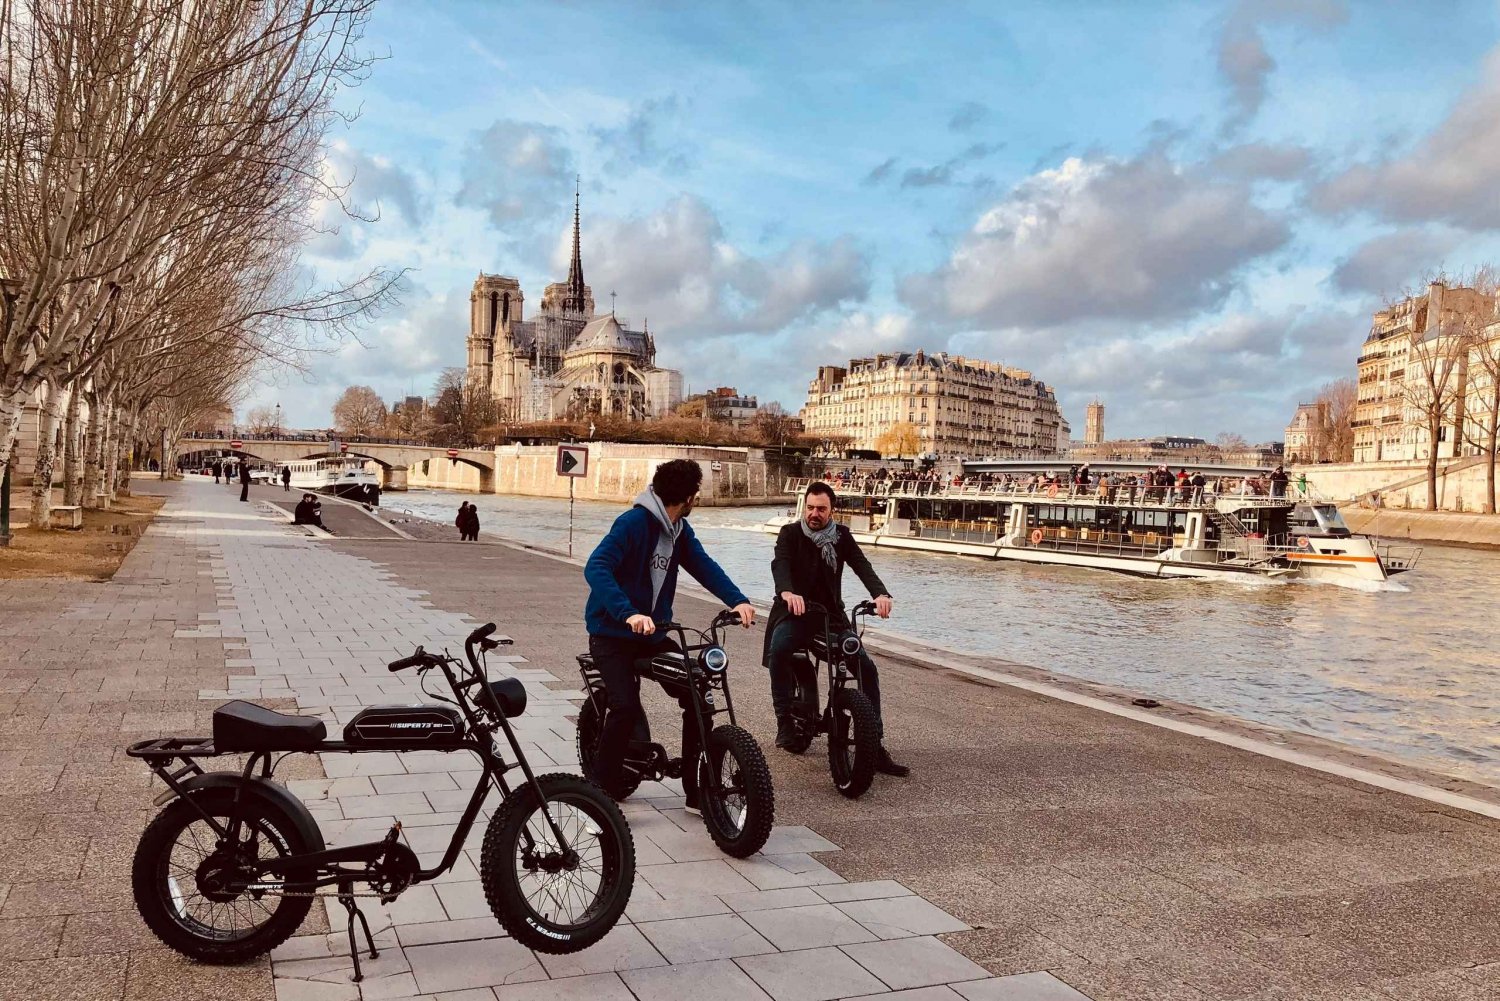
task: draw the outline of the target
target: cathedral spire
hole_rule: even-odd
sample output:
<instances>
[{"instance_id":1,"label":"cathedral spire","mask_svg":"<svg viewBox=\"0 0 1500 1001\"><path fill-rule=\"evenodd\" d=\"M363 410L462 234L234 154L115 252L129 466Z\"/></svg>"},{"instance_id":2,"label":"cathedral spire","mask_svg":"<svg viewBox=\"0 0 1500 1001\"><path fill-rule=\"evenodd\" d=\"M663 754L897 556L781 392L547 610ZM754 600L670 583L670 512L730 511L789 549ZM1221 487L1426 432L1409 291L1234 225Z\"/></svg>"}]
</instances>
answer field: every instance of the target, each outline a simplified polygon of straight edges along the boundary
<instances>
[{"instance_id":1,"label":"cathedral spire","mask_svg":"<svg viewBox=\"0 0 1500 1001\"><path fill-rule=\"evenodd\" d=\"M575 215L573 231L572 257L567 282L568 290L564 308L581 312L586 311L586 292L581 262L580 235L580 202L581 176L575 176Z\"/></svg>"}]
</instances>

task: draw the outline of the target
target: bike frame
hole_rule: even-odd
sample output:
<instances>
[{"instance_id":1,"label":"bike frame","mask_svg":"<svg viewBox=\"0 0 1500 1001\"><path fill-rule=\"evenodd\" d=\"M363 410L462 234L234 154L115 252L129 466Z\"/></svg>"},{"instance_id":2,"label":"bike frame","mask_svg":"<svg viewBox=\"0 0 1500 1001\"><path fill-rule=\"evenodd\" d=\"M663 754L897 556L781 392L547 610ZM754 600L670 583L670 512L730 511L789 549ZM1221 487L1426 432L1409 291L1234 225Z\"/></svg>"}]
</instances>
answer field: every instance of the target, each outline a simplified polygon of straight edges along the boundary
<instances>
[{"instance_id":1,"label":"bike frame","mask_svg":"<svg viewBox=\"0 0 1500 1001\"><path fill-rule=\"evenodd\" d=\"M835 643L835 634L831 627L832 613L827 607L817 602L806 601L806 612L816 612L822 614L823 626L823 645L821 657L815 644L809 644L804 651L812 663L822 661L827 675L827 688L830 694L835 690L848 687L852 680L857 690L863 692L863 677L858 670L849 666L849 658L859 656L847 654ZM861 601L849 612L850 630L861 639L861 654L863 650L860 619L874 613L875 607L871 601ZM818 729L822 729L821 723L817 723Z\"/></svg>"},{"instance_id":2,"label":"bike frame","mask_svg":"<svg viewBox=\"0 0 1500 1001\"><path fill-rule=\"evenodd\" d=\"M730 725L737 725L728 678L728 669L714 673L705 671L696 655L712 647L722 648L719 632L731 621L738 621L737 614L730 612L721 612L706 631L693 630L679 623L669 622L658 627L661 632L676 633L684 664L683 678L669 677L654 670L641 675L657 683L664 693L671 697L675 696L674 688L684 688L692 707L693 725L698 729L700 750L706 750L714 718L722 713L728 713ZM602 698L602 681L596 668L582 670L587 695L602 722L608 709ZM648 741L648 751L653 754L659 747L661 756L669 763L673 760L662 745ZM716 689L723 692L725 706L719 708L709 694ZM687 643L688 631L696 632L704 641L697 644ZM650 764L650 758L643 762L627 757L627 764ZM690 765L682 760L681 766L684 770Z\"/></svg>"},{"instance_id":3,"label":"bike frame","mask_svg":"<svg viewBox=\"0 0 1500 1001\"><path fill-rule=\"evenodd\" d=\"M540 804L545 799L508 718L501 711L475 708L467 691L477 686L487 691L487 672L473 652L476 642L485 650L510 642L487 640L493 624L472 634L464 645L471 669L470 676L460 681L452 669L464 667L455 657L426 654L418 647L416 662L420 675L433 668L441 669L456 700L433 697L459 707L469 727L468 735L459 743L437 751L472 751L480 760L483 770L439 865L429 869L417 868L409 884L429 881L448 871L455 864L492 784L505 799L513 791L503 776L518 765ZM197 803L190 784L205 772L196 759L220 756L210 738L160 738L132 744L127 755L142 759L169 788L157 798L156 806L183 797L218 835L217 848L239 844L242 820L237 807L254 781L272 778L276 762L291 753L360 753L435 750L423 741L393 741L376 746L353 745L343 740L327 740L307 750L251 752L239 776L228 825L221 824ZM369 880L370 871L340 868L344 863L375 863L397 847L410 853L411 849L395 840L399 822L383 840L305 854L257 861L262 872L280 875L314 866L320 872L311 886L321 887ZM493 738L496 729L502 730L517 760L506 763ZM558 844L564 852L571 850L550 810L543 810ZM529 830L522 828L528 851L536 847ZM245 889L270 889L253 885Z\"/></svg>"}]
</instances>

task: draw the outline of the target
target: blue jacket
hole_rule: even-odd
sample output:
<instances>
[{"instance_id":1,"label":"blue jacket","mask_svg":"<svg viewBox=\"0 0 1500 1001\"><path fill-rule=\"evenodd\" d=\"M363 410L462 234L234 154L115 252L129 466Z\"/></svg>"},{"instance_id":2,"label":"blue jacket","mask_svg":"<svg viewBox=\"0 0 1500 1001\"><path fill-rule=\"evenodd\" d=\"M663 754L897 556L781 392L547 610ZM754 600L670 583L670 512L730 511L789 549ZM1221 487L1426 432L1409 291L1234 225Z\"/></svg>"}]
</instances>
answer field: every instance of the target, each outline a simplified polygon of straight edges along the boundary
<instances>
[{"instance_id":1,"label":"blue jacket","mask_svg":"<svg viewBox=\"0 0 1500 1001\"><path fill-rule=\"evenodd\" d=\"M650 614L657 624L673 621L673 603L679 565L729 607L749 601L717 563L706 554L689 524L684 521L656 607L650 610L652 587L649 563L662 529L657 521L644 507L637 506L620 515L587 560L583 573L590 587L585 612L587 630L590 635L629 636L634 634L625 621L634 614Z\"/></svg>"}]
</instances>

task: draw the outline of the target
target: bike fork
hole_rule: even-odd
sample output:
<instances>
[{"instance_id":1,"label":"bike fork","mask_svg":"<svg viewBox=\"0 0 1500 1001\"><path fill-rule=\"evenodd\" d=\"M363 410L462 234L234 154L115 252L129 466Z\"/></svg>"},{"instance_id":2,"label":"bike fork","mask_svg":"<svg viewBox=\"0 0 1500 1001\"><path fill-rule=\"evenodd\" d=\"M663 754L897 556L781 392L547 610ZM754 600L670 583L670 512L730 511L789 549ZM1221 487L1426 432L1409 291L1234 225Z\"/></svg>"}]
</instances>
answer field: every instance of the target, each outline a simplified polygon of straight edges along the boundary
<instances>
[{"instance_id":1,"label":"bike fork","mask_svg":"<svg viewBox=\"0 0 1500 1001\"><path fill-rule=\"evenodd\" d=\"M338 883L338 893L337 898L348 914L348 936L350 952L354 967L352 981L358 983L363 979L360 961L360 950L357 946L355 935L355 919L357 918L363 930L369 949L369 958L374 959L379 957L366 917L360 909L354 896L352 882L346 880Z\"/></svg>"}]
</instances>

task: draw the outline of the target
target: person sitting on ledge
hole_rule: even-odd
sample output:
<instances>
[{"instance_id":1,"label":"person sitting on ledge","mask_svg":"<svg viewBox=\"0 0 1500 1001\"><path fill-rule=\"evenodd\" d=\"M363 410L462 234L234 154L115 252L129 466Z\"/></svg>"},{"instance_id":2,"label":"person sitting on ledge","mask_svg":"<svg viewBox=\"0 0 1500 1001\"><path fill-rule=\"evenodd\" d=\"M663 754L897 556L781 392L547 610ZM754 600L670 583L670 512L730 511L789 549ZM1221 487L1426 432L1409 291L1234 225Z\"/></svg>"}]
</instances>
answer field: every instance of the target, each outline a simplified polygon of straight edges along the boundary
<instances>
[{"instance_id":1,"label":"person sitting on ledge","mask_svg":"<svg viewBox=\"0 0 1500 1001\"><path fill-rule=\"evenodd\" d=\"M305 493L294 509L294 525L313 525L321 529L325 528L321 520L321 504L314 494Z\"/></svg>"}]
</instances>

